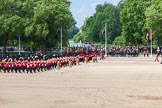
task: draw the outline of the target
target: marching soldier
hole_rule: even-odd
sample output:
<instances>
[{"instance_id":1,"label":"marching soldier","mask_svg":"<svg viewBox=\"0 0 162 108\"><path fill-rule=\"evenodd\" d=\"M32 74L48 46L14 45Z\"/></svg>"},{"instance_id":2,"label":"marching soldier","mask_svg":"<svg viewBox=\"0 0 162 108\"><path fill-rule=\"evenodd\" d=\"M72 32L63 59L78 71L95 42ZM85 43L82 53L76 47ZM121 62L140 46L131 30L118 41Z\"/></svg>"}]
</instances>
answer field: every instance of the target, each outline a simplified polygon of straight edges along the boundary
<instances>
[{"instance_id":1,"label":"marching soldier","mask_svg":"<svg viewBox=\"0 0 162 108\"><path fill-rule=\"evenodd\" d=\"M159 59L158 58L160 54L160 48L158 46L157 51L155 61L158 61L159 63Z\"/></svg>"},{"instance_id":2,"label":"marching soldier","mask_svg":"<svg viewBox=\"0 0 162 108\"><path fill-rule=\"evenodd\" d=\"M79 57L76 57L76 65L79 65L81 63L79 61Z\"/></svg>"},{"instance_id":3,"label":"marching soldier","mask_svg":"<svg viewBox=\"0 0 162 108\"><path fill-rule=\"evenodd\" d=\"M72 61L73 60L69 59L69 67L72 68Z\"/></svg>"},{"instance_id":4,"label":"marching soldier","mask_svg":"<svg viewBox=\"0 0 162 108\"><path fill-rule=\"evenodd\" d=\"M61 63L59 59L58 59L56 68L57 68L59 71L61 67Z\"/></svg>"},{"instance_id":5,"label":"marching soldier","mask_svg":"<svg viewBox=\"0 0 162 108\"><path fill-rule=\"evenodd\" d=\"M9 66L7 61L5 62L4 63L3 68L5 74L7 70L9 73Z\"/></svg>"},{"instance_id":6,"label":"marching soldier","mask_svg":"<svg viewBox=\"0 0 162 108\"><path fill-rule=\"evenodd\" d=\"M85 65L86 64L88 63L88 55L85 55L84 58Z\"/></svg>"},{"instance_id":7,"label":"marching soldier","mask_svg":"<svg viewBox=\"0 0 162 108\"><path fill-rule=\"evenodd\" d=\"M39 67L42 72L45 70L43 70L44 66L44 62L43 61L39 61Z\"/></svg>"},{"instance_id":8,"label":"marching soldier","mask_svg":"<svg viewBox=\"0 0 162 108\"><path fill-rule=\"evenodd\" d=\"M0 59L0 73L3 68L3 63Z\"/></svg>"},{"instance_id":9,"label":"marching soldier","mask_svg":"<svg viewBox=\"0 0 162 108\"><path fill-rule=\"evenodd\" d=\"M157 52L156 57L154 61L158 61L159 62L158 56L159 58L159 52L158 54Z\"/></svg>"},{"instance_id":10,"label":"marching soldier","mask_svg":"<svg viewBox=\"0 0 162 108\"><path fill-rule=\"evenodd\" d=\"M11 61L11 71L12 73L15 69L15 62L13 61Z\"/></svg>"},{"instance_id":11,"label":"marching soldier","mask_svg":"<svg viewBox=\"0 0 162 108\"><path fill-rule=\"evenodd\" d=\"M104 55L105 55L104 51L101 51L100 56L100 60L103 60L104 59Z\"/></svg>"},{"instance_id":12,"label":"marching soldier","mask_svg":"<svg viewBox=\"0 0 162 108\"><path fill-rule=\"evenodd\" d=\"M95 63L97 62L97 54L95 54L92 58L92 62Z\"/></svg>"},{"instance_id":13,"label":"marching soldier","mask_svg":"<svg viewBox=\"0 0 162 108\"><path fill-rule=\"evenodd\" d=\"M149 54L149 50L147 48L146 52L147 58Z\"/></svg>"}]
</instances>

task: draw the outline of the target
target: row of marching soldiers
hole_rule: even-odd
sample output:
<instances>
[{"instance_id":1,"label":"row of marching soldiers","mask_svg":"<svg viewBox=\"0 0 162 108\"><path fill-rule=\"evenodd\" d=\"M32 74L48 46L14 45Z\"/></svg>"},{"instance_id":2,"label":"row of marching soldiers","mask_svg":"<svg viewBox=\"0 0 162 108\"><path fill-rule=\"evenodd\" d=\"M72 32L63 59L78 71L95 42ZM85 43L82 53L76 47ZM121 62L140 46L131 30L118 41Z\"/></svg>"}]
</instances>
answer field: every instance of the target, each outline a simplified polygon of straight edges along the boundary
<instances>
[{"instance_id":1,"label":"row of marching soldiers","mask_svg":"<svg viewBox=\"0 0 162 108\"><path fill-rule=\"evenodd\" d=\"M15 61L11 59L6 60L2 61L0 61L0 72L3 71L4 73L9 72L22 73L26 73L24 72L29 73L29 72L32 73L41 72L57 68L58 69L62 68L60 67L65 67L69 66L72 67L74 65L79 65L79 62L88 62L89 60L93 60L94 55L90 54L92 55L79 56L73 57L75 56L67 57L53 58L46 60L33 60L35 59L31 60L15 60Z\"/></svg>"}]
</instances>

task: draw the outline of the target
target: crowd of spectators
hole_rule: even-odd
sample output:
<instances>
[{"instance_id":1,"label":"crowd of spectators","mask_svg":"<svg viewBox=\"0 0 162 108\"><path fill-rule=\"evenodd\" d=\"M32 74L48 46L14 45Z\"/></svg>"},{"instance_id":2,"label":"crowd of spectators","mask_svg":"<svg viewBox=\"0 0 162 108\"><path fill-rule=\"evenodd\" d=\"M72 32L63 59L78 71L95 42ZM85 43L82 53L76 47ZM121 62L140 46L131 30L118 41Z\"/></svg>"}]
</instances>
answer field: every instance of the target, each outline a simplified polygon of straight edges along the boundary
<instances>
[{"instance_id":1,"label":"crowd of spectators","mask_svg":"<svg viewBox=\"0 0 162 108\"><path fill-rule=\"evenodd\" d=\"M147 51L148 51L149 54L150 52L150 47L146 46L112 46L107 48L107 56L112 57L137 57L140 55L138 54L142 54ZM99 47L87 46L85 47L63 47L62 51L62 55L65 56L77 55L81 53L86 54L91 52L94 51L99 55L100 55L100 52L105 50L105 48L103 47ZM24 47L25 48L21 48L21 52L26 51L31 53L29 54L34 54L38 53L38 52L43 49L38 48L34 48ZM46 52L61 52L61 48L59 47L55 47L51 48L46 48ZM6 51L13 51L18 52L19 50L19 48L17 47L8 47L7 46ZM3 48L4 47L0 47L0 51L2 52ZM160 56L162 52L161 50L162 48L160 47L159 46L160 50ZM153 52L156 52L156 49L153 49Z\"/></svg>"}]
</instances>

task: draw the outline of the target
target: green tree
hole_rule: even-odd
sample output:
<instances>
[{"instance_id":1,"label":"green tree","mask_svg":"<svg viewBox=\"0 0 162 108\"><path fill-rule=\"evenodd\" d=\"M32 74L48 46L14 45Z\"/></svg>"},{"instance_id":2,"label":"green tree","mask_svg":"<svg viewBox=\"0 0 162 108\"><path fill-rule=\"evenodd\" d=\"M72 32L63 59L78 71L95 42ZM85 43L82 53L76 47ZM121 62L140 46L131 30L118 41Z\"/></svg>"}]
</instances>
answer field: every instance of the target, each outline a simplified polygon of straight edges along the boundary
<instances>
[{"instance_id":1,"label":"green tree","mask_svg":"<svg viewBox=\"0 0 162 108\"><path fill-rule=\"evenodd\" d=\"M49 47L53 44L51 43L58 41L59 44L60 41L60 37L59 39L55 37L55 34L58 28L61 28L62 25L63 31L63 43L67 43L65 42L68 41L68 36L66 35L68 31L68 27L69 28L75 24L75 22L69 9L70 5L70 2L67 0L62 1L60 0L39 0L33 4L35 4L35 5L33 9L33 17L31 18L32 22L29 26L26 27L26 35L30 36L33 35L36 42L39 42L37 46L39 45L43 45L41 46L44 50L45 49L47 45ZM52 39L53 41L53 42L51 41ZM54 43L56 45L57 43Z\"/></svg>"},{"instance_id":2,"label":"green tree","mask_svg":"<svg viewBox=\"0 0 162 108\"><path fill-rule=\"evenodd\" d=\"M146 29L151 28L152 30L153 39L153 43L155 46L159 46L162 45L162 38L161 40L162 36L162 28L161 30L162 26L162 1L160 0L154 0L150 1L151 6L146 9L145 13L146 19L146 23L145 25Z\"/></svg>"},{"instance_id":3,"label":"green tree","mask_svg":"<svg viewBox=\"0 0 162 108\"><path fill-rule=\"evenodd\" d=\"M92 16L88 18L86 18L83 25L81 29L82 32L76 35L81 37L85 39L82 39L82 40L86 39L87 40L89 41L100 42L102 41L102 35L101 33L104 27L105 23L107 23L107 27L108 35L107 33L108 43L112 43L114 41L115 37L120 35L121 31L121 26L119 20L119 12L117 7L113 6L114 5L107 3L102 4L104 5L97 5L96 8L96 13ZM78 39L77 41L79 41Z\"/></svg>"},{"instance_id":4,"label":"green tree","mask_svg":"<svg viewBox=\"0 0 162 108\"><path fill-rule=\"evenodd\" d=\"M16 34L20 34L21 36L21 41L27 45L31 47L40 47L44 49L47 47L52 47L57 45L60 44L60 38L56 38L55 34L57 29L62 27L63 29L63 41L64 45L66 45L68 41L68 35L67 35L69 28L75 25L75 22L72 16L70 9L69 10L70 5L70 1L68 0L7 0L3 1L1 0L0 3L0 12L1 10L0 17L0 36L1 40L0 41L0 45L4 45L4 54L6 51L6 45L11 45L13 39L14 44L16 39L14 39Z\"/></svg>"},{"instance_id":5,"label":"green tree","mask_svg":"<svg viewBox=\"0 0 162 108\"><path fill-rule=\"evenodd\" d=\"M113 45L115 45L124 46L125 44L125 37L121 36L117 37L116 37L113 43Z\"/></svg>"},{"instance_id":6,"label":"green tree","mask_svg":"<svg viewBox=\"0 0 162 108\"><path fill-rule=\"evenodd\" d=\"M129 45L139 45L145 43L146 28L145 27L146 20L145 13L147 7L150 6L150 2L147 0L125 0L124 5L120 13L120 19L122 26L122 36L124 36L126 40L126 44Z\"/></svg>"},{"instance_id":7,"label":"green tree","mask_svg":"<svg viewBox=\"0 0 162 108\"><path fill-rule=\"evenodd\" d=\"M75 35L79 32L79 28L75 26L72 26L68 31L68 35L69 39L73 39L74 35Z\"/></svg>"},{"instance_id":8,"label":"green tree","mask_svg":"<svg viewBox=\"0 0 162 108\"><path fill-rule=\"evenodd\" d=\"M7 0L3 1L1 0L0 3L0 26L1 24L0 29L0 37L2 40L0 45L3 45L4 47L3 53L5 54L6 52L6 47L9 41L10 42L12 42L7 40L12 39L12 37L15 33L16 31L20 31L20 29L19 29L22 23L22 19L20 15L19 14L19 10L21 6L21 1L19 0Z\"/></svg>"}]
</instances>

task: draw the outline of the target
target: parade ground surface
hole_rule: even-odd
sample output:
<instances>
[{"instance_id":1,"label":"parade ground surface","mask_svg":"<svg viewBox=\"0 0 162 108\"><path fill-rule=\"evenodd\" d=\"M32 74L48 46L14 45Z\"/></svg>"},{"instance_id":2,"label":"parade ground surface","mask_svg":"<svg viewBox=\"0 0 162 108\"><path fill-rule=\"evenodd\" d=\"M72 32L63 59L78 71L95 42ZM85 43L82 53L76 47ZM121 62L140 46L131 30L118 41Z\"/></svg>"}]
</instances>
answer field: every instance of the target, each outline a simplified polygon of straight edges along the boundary
<instances>
[{"instance_id":1,"label":"parade ground surface","mask_svg":"<svg viewBox=\"0 0 162 108\"><path fill-rule=\"evenodd\" d=\"M99 59L98 63L91 63L85 64L81 63L79 66L75 66L71 68L67 67L60 70L56 70L56 69L45 72L35 73L31 74L23 73L0 73L0 108L162 108L162 65L158 62L154 62L154 57L140 57L136 58L130 57L131 58L125 57L121 58L117 57L107 57L106 60L100 61ZM159 59L162 60L162 58Z\"/></svg>"}]
</instances>

